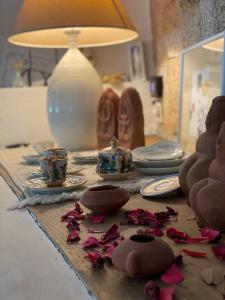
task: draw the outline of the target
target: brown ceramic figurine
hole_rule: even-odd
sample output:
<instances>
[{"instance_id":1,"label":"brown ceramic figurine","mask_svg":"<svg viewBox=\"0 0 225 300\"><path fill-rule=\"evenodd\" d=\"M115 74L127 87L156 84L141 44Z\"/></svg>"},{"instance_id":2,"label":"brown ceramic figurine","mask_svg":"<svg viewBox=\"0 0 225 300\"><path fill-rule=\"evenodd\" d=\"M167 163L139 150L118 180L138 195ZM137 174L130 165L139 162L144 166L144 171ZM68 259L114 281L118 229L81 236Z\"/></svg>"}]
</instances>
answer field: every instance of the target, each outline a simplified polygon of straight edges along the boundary
<instances>
[{"instance_id":1,"label":"brown ceramic figurine","mask_svg":"<svg viewBox=\"0 0 225 300\"><path fill-rule=\"evenodd\" d=\"M145 145L144 134L144 120L142 104L139 94L134 88L131 87L124 90L121 97L119 104L118 121L118 136L119 142L122 147L128 148L132 150L137 147Z\"/></svg>"},{"instance_id":2,"label":"brown ceramic figurine","mask_svg":"<svg viewBox=\"0 0 225 300\"><path fill-rule=\"evenodd\" d=\"M191 155L183 164L180 170L179 175L179 179L181 188L187 196L191 188L195 183L204 178L208 178L208 172L209 166L212 161L215 157L215 148L217 136L219 132L222 122L225 121L225 96L219 96L214 99L208 113L206 120L206 131L200 135L197 141L196 146L196 152Z\"/></svg>"},{"instance_id":3,"label":"brown ceramic figurine","mask_svg":"<svg viewBox=\"0 0 225 300\"><path fill-rule=\"evenodd\" d=\"M161 239L153 237L149 235L135 234L128 239L123 241L114 251L112 255L112 263L116 268L125 272L131 277L139 277L152 276L157 275L163 272L171 265L174 260L174 255L171 249L168 244Z\"/></svg>"},{"instance_id":4,"label":"brown ceramic figurine","mask_svg":"<svg viewBox=\"0 0 225 300\"><path fill-rule=\"evenodd\" d=\"M118 112L119 98L118 96L112 89L108 88L108 89L104 91L100 100L98 104L97 113L97 135L98 149L100 149L104 148L108 146L110 141L114 136L117 137L117 133L118 123L117 119L118 117Z\"/></svg>"},{"instance_id":5,"label":"brown ceramic figurine","mask_svg":"<svg viewBox=\"0 0 225 300\"><path fill-rule=\"evenodd\" d=\"M130 198L130 194L124 189L116 186L108 185L101 185L103 186L99 186L92 188L91 188L82 195L80 202L94 213L99 214L112 214L118 211L121 207L127 203Z\"/></svg>"},{"instance_id":6,"label":"brown ceramic figurine","mask_svg":"<svg viewBox=\"0 0 225 300\"><path fill-rule=\"evenodd\" d=\"M198 182L191 188L189 198L190 204L196 215L198 222L199 226L204 226L208 227L222 231L225 231L225 121L221 127L218 137L216 147L216 157L210 165L209 170L209 177L202 180Z\"/></svg>"}]
</instances>

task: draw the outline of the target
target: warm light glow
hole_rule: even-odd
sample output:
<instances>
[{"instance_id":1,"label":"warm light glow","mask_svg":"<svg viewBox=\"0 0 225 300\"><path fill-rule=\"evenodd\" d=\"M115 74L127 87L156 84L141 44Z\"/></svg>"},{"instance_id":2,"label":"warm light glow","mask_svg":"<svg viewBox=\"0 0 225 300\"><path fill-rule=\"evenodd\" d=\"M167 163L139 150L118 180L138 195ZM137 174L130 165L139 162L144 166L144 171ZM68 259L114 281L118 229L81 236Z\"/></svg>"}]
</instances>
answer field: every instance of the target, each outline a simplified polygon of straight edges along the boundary
<instances>
[{"instance_id":1,"label":"warm light glow","mask_svg":"<svg viewBox=\"0 0 225 300\"><path fill-rule=\"evenodd\" d=\"M79 29L80 33L78 41L78 47L92 47L110 45L128 42L136 38L138 35L128 15L119 0L24 0L11 35L8 42L18 45L31 47L60 48L64 48L68 47L68 40L64 30L69 29Z\"/></svg>"},{"instance_id":2,"label":"warm light glow","mask_svg":"<svg viewBox=\"0 0 225 300\"><path fill-rule=\"evenodd\" d=\"M219 38L221 39L218 39L205 45L203 45L203 48L210 50L219 52L223 52L224 46L224 38Z\"/></svg>"},{"instance_id":3,"label":"warm light glow","mask_svg":"<svg viewBox=\"0 0 225 300\"><path fill-rule=\"evenodd\" d=\"M99 28L95 27L89 28L79 28L80 32L78 40L78 47L93 47L110 45L128 42L134 39L138 36L136 32L132 30L117 28ZM18 34L14 35L9 38L9 42L21 46L33 47L48 48L69 48L68 38L65 32L67 28L59 28L57 29L50 29L34 31L23 33Z\"/></svg>"}]
</instances>

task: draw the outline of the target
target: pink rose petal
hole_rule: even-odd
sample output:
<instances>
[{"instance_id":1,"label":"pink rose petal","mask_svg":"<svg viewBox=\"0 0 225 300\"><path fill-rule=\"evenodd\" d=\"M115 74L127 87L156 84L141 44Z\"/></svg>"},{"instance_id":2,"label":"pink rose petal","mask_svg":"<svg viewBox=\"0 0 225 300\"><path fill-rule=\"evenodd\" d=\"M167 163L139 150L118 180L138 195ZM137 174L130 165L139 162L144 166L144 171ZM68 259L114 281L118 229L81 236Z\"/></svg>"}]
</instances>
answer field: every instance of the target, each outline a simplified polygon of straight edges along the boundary
<instances>
[{"instance_id":1,"label":"pink rose petal","mask_svg":"<svg viewBox=\"0 0 225 300\"><path fill-rule=\"evenodd\" d=\"M94 237L90 236L92 237L88 237L82 244L83 249L85 249L95 247L101 247L101 244L100 244L98 239Z\"/></svg>"},{"instance_id":2,"label":"pink rose petal","mask_svg":"<svg viewBox=\"0 0 225 300\"><path fill-rule=\"evenodd\" d=\"M78 232L75 228L74 230L72 230L69 234L67 238L67 243L70 243L74 241L78 241L80 240L79 231Z\"/></svg>"},{"instance_id":3,"label":"pink rose petal","mask_svg":"<svg viewBox=\"0 0 225 300\"><path fill-rule=\"evenodd\" d=\"M82 215L76 211L72 210L70 211L69 211L61 217L61 222L69 222L75 219L77 221L84 220L85 216L83 215Z\"/></svg>"},{"instance_id":4,"label":"pink rose petal","mask_svg":"<svg viewBox=\"0 0 225 300\"><path fill-rule=\"evenodd\" d=\"M160 295L159 300L172 300L173 298L174 288L168 287L164 287L166 288L160 288Z\"/></svg>"},{"instance_id":5,"label":"pink rose petal","mask_svg":"<svg viewBox=\"0 0 225 300\"><path fill-rule=\"evenodd\" d=\"M160 289L155 282L151 281L148 281L145 286L144 290L146 295L148 295L148 299L151 300L160 300Z\"/></svg>"},{"instance_id":6,"label":"pink rose petal","mask_svg":"<svg viewBox=\"0 0 225 300\"><path fill-rule=\"evenodd\" d=\"M168 214L172 216L177 215L178 215L178 212L172 208L168 206L166 207L167 209Z\"/></svg>"},{"instance_id":7,"label":"pink rose petal","mask_svg":"<svg viewBox=\"0 0 225 300\"><path fill-rule=\"evenodd\" d=\"M104 258L100 253L96 252L92 251L94 252L89 252L87 256L84 257L89 260L92 264L93 267L97 269L98 269L103 267L105 262Z\"/></svg>"},{"instance_id":8,"label":"pink rose petal","mask_svg":"<svg viewBox=\"0 0 225 300\"><path fill-rule=\"evenodd\" d=\"M184 280L184 278L182 274L180 272L176 264L174 263L162 274L160 278L164 283L171 284L177 284Z\"/></svg>"},{"instance_id":9,"label":"pink rose petal","mask_svg":"<svg viewBox=\"0 0 225 300\"><path fill-rule=\"evenodd\" d=\"M118 226L115 224L113 224L108 230L101 238L101 243L104 244L109 242L119 237L120 233L118 231Z\"/></svg>"},{"instance_id":10,"label":"pink rose petal","mask_svg":"<svg viewBox=\"0 0 225 300\"><path fill-rule=\"evenodd\" d=\"M208 241L209 238L207 237L201 236L203 237L190 237L187 233L176 230L176 228L172 227L171 227L167 229L167 236L171 239L176 243L184 243L188 244L193 243L200 243L206 241Z\"/></svg>"},{"instance_id":11,"label":"pink rose petal","mask_svg":"<svg viewBox=\"0 0 225 300\"><path fill-rule=\"evenodd\" d=\"M89 214L87 215L89 222L94 223L103 223L106 217L105 215L99 215Z\"/></svg>"},{"instance_id":12,"label":"pink rose petal","mask_svg":"<svg viewBox=\"0 0 225 300\"><path fill-rule=\"evenodd\" d=\"M224 261L225 259L225 244L220 244L222 245L214 246L213 245L212 250L215 257L220 260Z\"/></svg>"},{"instance_id":13,"label":"pink rose petal","mask_svg":"<svg viewBox=\"0 0 225 300\"><path fill-rule=\"evenodd\" d=\"M204 258L206 257L206 253L204 252L199 252L186 249L182 249L183 252L192 257L200 258Z\"/></svg>"},{"instance_id":14,"label":"pink rose petal","mask_svg":"<svg viewBox=\"0 0 225 300\"><path fill-rule=\"evenodd\" d=\"M221 236L220 232L217 230L212 229L208 228L202 228L199 230L202 236L203 237L204 237L208 238L208 242L214 242L220 240Z\"/></svg>"}]
</instances>

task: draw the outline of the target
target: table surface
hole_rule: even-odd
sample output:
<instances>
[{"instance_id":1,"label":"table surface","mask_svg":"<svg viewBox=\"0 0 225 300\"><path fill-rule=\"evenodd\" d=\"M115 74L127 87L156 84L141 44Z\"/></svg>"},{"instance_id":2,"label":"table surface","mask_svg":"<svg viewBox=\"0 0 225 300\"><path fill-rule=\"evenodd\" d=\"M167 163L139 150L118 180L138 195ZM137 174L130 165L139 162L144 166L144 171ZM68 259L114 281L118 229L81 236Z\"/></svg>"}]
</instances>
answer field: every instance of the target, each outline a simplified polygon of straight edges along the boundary
<instances>
[{"instance_id":1,"label":"table surface","mask_svg":"<svg viewBox=\"0 0 225 300\"><path fill-rule=\"evenodd\" d=\"M33 216L55 246L63 255L88 288L89 292L99 300L121 300L125 298L128 300L147 299L144 293L144 285L151 278L139 279L131 279L125 274L115 269L113 266L107 265L101 270L93 270L89 262L84 257L85 253L81 246L81 242L88 236L87 227L93 227L97 230L106 230L114 223L119 224L124 218L124 212L131 209L140 208L147 209L153 212L165 210L167 204L178 211L178 220L167 225L186 232L193 236L199 236L198 228L194 220L189 220L193 215L192 210L187 206L186 201L182 195L174 197L157 200L144 199L138 194L132 196L129 202L116 214L107 218L103 224L91 224L86 221L82 222L81 229L81 241L68 245L66 239L68 232L64 224L60 223L60 216L72 207L72 202L65 202L48 205L39 205L29 208ZM179 254L182 248L199 251L207 252L207 258L201 259L194 258L184 255L184 261L181 270L184 276L184 281L175 287L175 299L188 299L192 300L203 299L218 300L223 299L221 292L221 287L208 286L202 282L200 275L201 270L205 269L212 266L220 266L225 267L225 264L215 259L212 253L210 244L187 245L175 244L165 236L163 238L172 248L176 254ZM17 174L21 181L21 177L14 161L10 159L12 150L5 150L0 152L1 161L7 161L6 165L12 170L13 178ZM124 226L120 225L119 228L123 236L127 238L141 228L141 226ZM30 165L27 170L31 171Z\"/></svg>"}]
</instances>

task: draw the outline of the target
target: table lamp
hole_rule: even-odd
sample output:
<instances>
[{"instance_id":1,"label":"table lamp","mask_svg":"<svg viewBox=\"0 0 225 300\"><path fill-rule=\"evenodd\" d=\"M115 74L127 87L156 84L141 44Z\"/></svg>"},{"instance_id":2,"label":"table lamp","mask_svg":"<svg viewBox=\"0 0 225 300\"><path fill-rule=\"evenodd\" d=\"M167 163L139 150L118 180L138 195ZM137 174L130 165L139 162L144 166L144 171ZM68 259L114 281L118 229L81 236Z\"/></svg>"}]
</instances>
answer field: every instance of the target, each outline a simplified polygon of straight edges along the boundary
<instances>
[{"instance_id":1,"label":"table lamp","mask_svg":"<svg viewBox=\"0 0 225 300\"><path fill-rule=\"evenodd\" d=\"M137 37L137 33L124 8L119 0L24 0L13 30L9 38L9 42L21 46L47 48L70 48L55 68L49 81L48 94L48 100L47 104L49 125L57 144L70 150L85 150L96 148L96 114L98 101L102 92L102 86L100 78L92 65L77 48L91 47L112 45L130 41Z\"/></svg>"}]
</instances>

